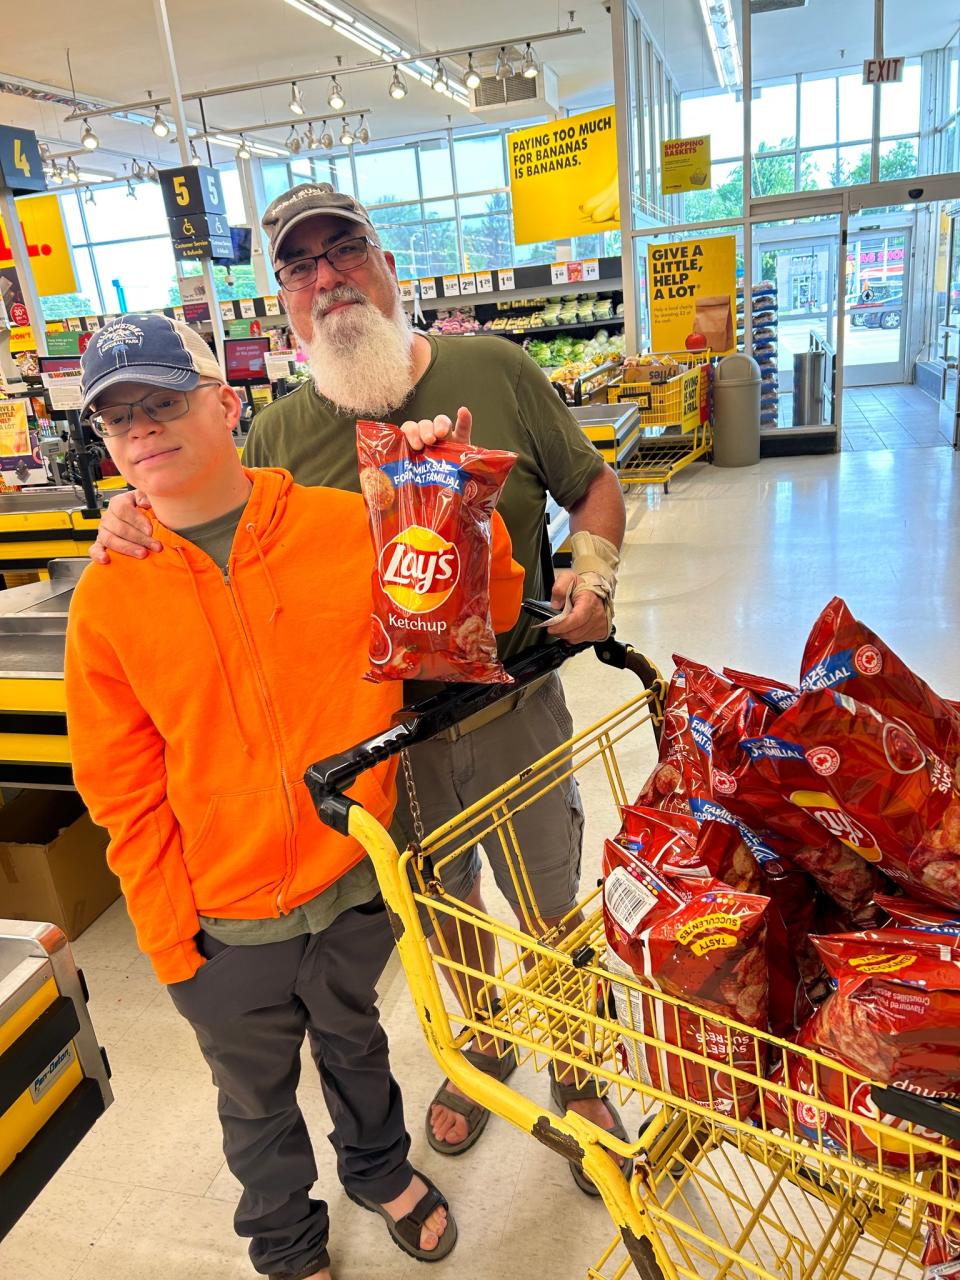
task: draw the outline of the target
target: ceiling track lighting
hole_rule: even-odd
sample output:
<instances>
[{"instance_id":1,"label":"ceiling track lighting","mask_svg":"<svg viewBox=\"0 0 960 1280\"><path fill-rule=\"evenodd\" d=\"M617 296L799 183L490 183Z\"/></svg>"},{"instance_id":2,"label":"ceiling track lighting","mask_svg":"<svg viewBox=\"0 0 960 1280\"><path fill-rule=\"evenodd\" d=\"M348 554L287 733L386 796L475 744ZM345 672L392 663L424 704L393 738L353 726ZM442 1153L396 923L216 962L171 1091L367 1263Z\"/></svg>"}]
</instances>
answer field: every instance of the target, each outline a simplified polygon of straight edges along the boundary
<instances>
[{"instance_id":1,"label":"ceiling track lighting","mask_svg":"<svg viewBox=\"0 0 960 1280\"><path fill-rule=\"evenodd\" d=\"M126 185L127 189L126 194L128 198L136 198L136 189L131 179L128 178Z\"/></svg>"},{"instance_id":2,"label":"ceiling track lighting","mask_svg":"<svg viewBox=\"0 0 960 1280\"><path fill-rule=\"evenodd\" d=\"M313 123L309 121L304 137L304 145L307 150L314 151L319 148L319 140L315 132Z\"/></svg>"},{"instance_id":3,"label":"ceiling track lighting","mask_svg":"<svg viewBox=\"0 0 960 1280\"><path fill-rule=\"evenodd\" d=\"M465 76L465 83L468 88L474 90L479 87L482 78L475 66L473 60L473 53L471 52L468 57L468 61L467 70Z\"/></svg>"},{"instance_id":4,"label":"ceiling track lighting","mask_svg":"<svg viewBox=\"0 0 960 1280\"><path fill-rule=\"evenodd\" d=\"M160 139L166 138L170 133L170 126L164 118L162 114L159 105L155 108L153 120L151 126L152 132Z\"/></svg>"},{"instance_id":5,"label":"ceiling track lighting","mask_svg":"<svg viewBox=\"0 0 960 1280\"><path fill-rule=\"evenodd\" d=\"M346 100L339 82L335 75L332 79L331 88L327 100L331 110L340 111L345 107Z\"/></svg>"},{"instance_id":6,"label":"ceiling track lighting","mask_svg":"<svg viewBox=\"0 0 960 1280\"><path fill-rule=\"evenodd\" d=\"M133 180L139 183L145 182L146 174L138 159L133 159L131 167L131 176Z\"/></svg>"},{"instance_id":7,"label":"ceiling track lighting","mask_svg":"<svg viewBox=\"0 0 960 1280\"><path fill-rule=\"evenodd\" d=\"M437 93L443 93L447 88L447 79L446 72L438 57L435 61L435 67L431 82L431 86Z\"/></svg>"},{"instance_id":8,"label":"ceiling track lighting","mask_svg":"<svg viewBox=\"0 0 960 1280\"><path fill-rule=\"evenodd\" d=\"M521 63L521 73L524 78L530 79L534 79L538 76L540 69L540 65L535 53L532 48L531 44L528 40Z\"/></svg>"},{"instance_id":9,"label":"ceiling track lighting","mask_svg":"<svg viewBox=\"0 0 960 1280\"><path fill-rule=\"evenodd\" d=\"M93 190L89 186L85 188L84 203L88 205L95 205L96 202Z\"/></svg>"},{"instance_id":10,"label":"ceiling track lighting","mask_svg":"<svg viewBox=\"0 0 960 1280\"><path fill-rule=\"evenodd\" d=\"M496 79L502 81L508 79L515 73L512 64L506 54L506 47L501 45L497 57L495 72Z\"/></svg>"},{"instance_id":11,"label":"ceiling track lighting","mask_svg":"<svg viewBox=\"0 0 960 1280\"><path fill-rule=\"evenodd\" d=\"M236 155L238 159L249 160L253 156L243 134L240 134L240 145L237 150Z\"/></svg>"},{"instance_id":12,"label":"ceiling track lighting","mask_svg":"<svg viewBox=\"0 0 960 1280\"><path fill-rule=\"evenodd\" d=\"M321 148L328 151L332 149L334 144L334 140L329 128L326 128L320 138L320 144Z\"/></svg>"},{"instance_id":13,"label":"ceiling track lighting","mask_svg":"<svg viewBox=\"0 0 960 1280\"><path fill-rule=\"evenodd\" d=\"M302 141L298 133L295 125L292 126L289 134L285 141L285 145L294 155L299 154L302 146Z\"/></svg>"},{"instance_id":14,"label":"ceiling track lighting","mask_svg":"<svg viewBox=\"0 0 960 1280\"><path fill-rule=\"evenodd\" d=\"M191 139L190 146L190 163L195 166L200 166L202 162L201 158L197 151L195 143Z\"/></svg>"},{"instance_id":15,"label":"ceiling track lighting","mask_svg":"<svg viewBox=\"0 0 960 1280\"><path fill-rule=\"evenodd\" d=\"M99 145L99 140L98 136L92 128L88 120L84 118L84 125L80 139L81 145L86 149L90 151L96 150Z\"/></svg>"},{"instance_id":16,"label":"ceiling track lighting","mask_svg":"<svg viewBox=\"0 0 960 1280\"><path fill-rule=\"evenodd\" d=\"M354 142L354 136L349 127L345 116L342 120L342 127L339 139L342 146L351 146Z\"/></svg>"},{"instance_id":17,"label":"ceiling track lighting","mask_svg":"<svg viewBox=\"0 0 960 1280\"><path fill-rule=\"evenodd\" d=\"M80 179L80 173L75 161L72 156L67 159L66 171L65 175L68 181L75 184L79 183Z\"/></svg>"},{"instance_id":18,"label":"ceiling track lighting","mask_svg":"<svg viewBox=\"0 0 960 1280\"><path fill-rule=\"evenodd\" d=\"M55 160L51 165L49 173L48 181L57 186L62 185L64 180L63 170Z\"/></svg>"},{"instance_id":19,"label":"ceiling track lighting","mask_svg":"<svg viewBox=\"0 0 960 1280\"><path fill-rule=\"evenodd\" d=\"M146 176L152 182L159 183L160 179L158 171L152 161L147 163Z\"/></svg>"},{"instance_id":20,"label":"ceiling track lighting","mask_svg":"<svg viewBox=\"0 0 960 1280\"><path fill-rule=\"evenodd\" d=\"M394 66L393 71L393 75L389 87L389 94L392 99L399 101L403 99L407 93L407 88L406 81L400 73L398 67Z\"/></svg>"},{"instance_id":21,"label":"ceiling track lighting","mask_svg":"<svg viewBox=\"0 0 960 1280\"><path fill-rule=\"evenodd\" d=\"M362 145L368 144L370 140L370 132L365 123L365 117L361 114L359 122L359 126L356 137L358 142Z\"/></svg>"},{"instance_id":22,"label":"ceiling track lighting","mask_svg":"<svg viewBox=\"0 0 960 1280\"><path fill-rule=\"evenodd\" d=\"M305 110L301 91L297 82L293 81L291 84L291 96L289 104L289 110L294 114L301 116L305 114Z\"/></svg>"}]
</instances>

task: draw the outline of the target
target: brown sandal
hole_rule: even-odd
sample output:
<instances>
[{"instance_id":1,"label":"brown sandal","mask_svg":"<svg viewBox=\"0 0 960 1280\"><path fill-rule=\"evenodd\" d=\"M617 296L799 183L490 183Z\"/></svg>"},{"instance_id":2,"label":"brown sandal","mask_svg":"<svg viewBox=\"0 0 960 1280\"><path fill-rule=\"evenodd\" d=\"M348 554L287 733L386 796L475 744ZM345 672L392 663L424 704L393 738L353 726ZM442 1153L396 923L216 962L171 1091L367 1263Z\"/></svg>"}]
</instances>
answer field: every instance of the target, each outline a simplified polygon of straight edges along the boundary
<instances>
[{"instance_id":1,"label":"brown sandal","mask_svg":"<svg viewBox=\"0 0 960 1280\"><path fill-rule=\"evenodd\" d=\"M601 1100L614 1122L606 1132L625 1142L629 1140L620 1115L596 1080L590 1077L579 1085L573 1083L565 1084L557 1080L553 1064L550 1064L550 1096L560 1115L564 1115L572 1102L595 1099ZM593 1182L583 1171L582 1167L570 1161L570 1169L574 1182L587 1195L598 1198L601 1194ZM633 1171L633 1160L628 1158L621 1160L614 1155L620 1165L623 1176L629 1181Z\"/></svg>"},{"instance_id":2,"label":"brown sandal","mask_svg":"<svg viewBox=\"0 0 960 1280\"><path fill-rule=\"evenodd\" d=\"M449 1090L449 1078L445 1078L429 1104L425 1120L426 1137L431 1148L440 1154L454 1156L464 1153L479 1139L490 1118L489 1110ZM436 1138L432 1130L431 1121L432 1110L435 1105L441 1105L465 1117L469 1129L463 1141L451 1143ZM516 1054L511 1050L499 1057L483 1054L477 1050L463 1049L463 1056L472 1065L501 1082L506 1082L517 1067Z\"/></svg>"},{"instance_id":3,"label":"brown sandal","mask_svg":"<svg viewBox=\"0 0 960 1280\"><path fill-rule=\"evenodd\" d=\"M447 1200L426 1175L415 1170L416 1174L426 1186L426 1192L410 1213L395 1221L380 1204L366 1199L344 1188L348 1197L358 1205L381 1216L386 1222L389 1234L400 1249L415 1259L426 1262L437 1262L448 1256L457 1242L458 1232L455 1220L450 1212ZM420 1245L421 1230L427 1218L438 1206L447 1209L446 1225L435 1249L425 1250Z\"/></svg>"}]
</instances>

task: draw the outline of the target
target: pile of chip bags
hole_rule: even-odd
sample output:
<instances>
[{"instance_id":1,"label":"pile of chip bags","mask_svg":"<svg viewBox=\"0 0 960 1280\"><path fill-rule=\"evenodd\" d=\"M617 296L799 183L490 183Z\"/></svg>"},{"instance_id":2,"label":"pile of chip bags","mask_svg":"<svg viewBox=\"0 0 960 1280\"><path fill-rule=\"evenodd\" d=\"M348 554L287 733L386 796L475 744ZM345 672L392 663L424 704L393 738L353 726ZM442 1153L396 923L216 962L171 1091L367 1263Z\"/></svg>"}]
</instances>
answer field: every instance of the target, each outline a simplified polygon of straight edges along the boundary
<instances>
[{"instance_id":1,"label":"pile of chip bags","mask_svg":"<svg viewBox=\"0 0 960 1280\"><path fill-rule=\"evenodd\" d=\"M491 522L498 498L517 455L445 441L417 452L410 448L400 430L392 424L363 421L357 423L359 475L375 552L369 680L409 679L505 683L511 680L499 661L490 612Z\"/></svg>"},{"instance_id":2,"label":"pile of chip bags","mask_svg":"<svg viewBox=\"0 0 960 1280\"><path fill-rule=\"evenodd\" d=\"M908 1169L938 1165L876 1126L907 1127L901 1118L883 1113L873 1097L872 1081L932 1099L960 1097L960 708L932 691L882 640L835 598L818 617L805 648L797 686L726 668L721 673L679 656L668 694L659 761L633 805L624 806L621 831L604 846L604 915L608 947L621 971L629 967L645 988L677 997L745 1028L695 1018L680 1006L615 987L618 1008L628 1005L631 1025L666 1047L649 1046L623 1064L671 1094L738 1118L751 1105L753 1122L867 1161ZM924 1261L933 1276L960 1274L960 1230L930 1220ZM731 1081L732 1075L669 1051L678 1044L804 1094L803 1103ZM750 1027L768 1030L799 1046L764 1054ZM750 928L717 942L707 941L735 916ZM943 1134L912 1125L912 1133L942 1144ZM838 1065L819 1064L802 1050L814 1050ZM693 956L690 941L702 936L707 944Z\"/></svg>"}]
</instances>

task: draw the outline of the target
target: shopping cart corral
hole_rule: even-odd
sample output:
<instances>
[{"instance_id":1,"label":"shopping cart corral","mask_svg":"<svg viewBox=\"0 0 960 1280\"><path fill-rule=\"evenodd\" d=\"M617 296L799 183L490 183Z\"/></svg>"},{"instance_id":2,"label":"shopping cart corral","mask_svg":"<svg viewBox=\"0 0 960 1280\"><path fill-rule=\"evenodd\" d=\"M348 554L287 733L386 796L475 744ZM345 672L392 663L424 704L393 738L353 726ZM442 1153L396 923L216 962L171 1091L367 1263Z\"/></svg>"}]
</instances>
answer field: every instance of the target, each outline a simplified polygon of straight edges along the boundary
<instances>
[{"instance_id":1,"label":"shopping cart corral","mask_svg":"<svg viewBox=\"0 0 960 1280\"><path fill-rule=\"evenodd\" d=\"M839 1063L666 994L607 955L600 888L588 888L577 910L553 929L546 928L527 875L512 818L571 775L600 770L611 792L610 834L619 829L619 805L631 800L640 782L624 769L646 725L659 734L666 687L653 665L613 639L595 647L601 662L637 671L644 690L403 853L374 819L344 794L365 768L447 728L504 693L503 686L463 686L418 705L400 724L339 757L312 765L305 778L322 819L359 839L371 856L397 937L399 954L426 1040L442 1071L471 1098L575 1164L595 1183L620 1234L589 1274L595 1280L616 1280L635 1271L645 1280L921 1280L919 1259L928 1220L960 1233L960 1212L951 1198L960 1161L960 1110L880 1086ZM500 841L525 915L526 932L445 894L439 879L444 866L479 842ZM575 1112L553 1115L525 1093L533 1074L552 1068L569 1081L608 1086L636 1140L621 1141ZM527 1067L504 1084L470 1066L460 1052L478 1032L491 1033ZM518 684L528 683L578 650L560 644L526 652L508 666ZM458 956L427 941L444 917L464 944ZM481 955L488 939L496 959L492 978L465 962L462 955ZM635 1161L629 1183L620 1170L623 1158Z\"/></svg>"}]
</instances>

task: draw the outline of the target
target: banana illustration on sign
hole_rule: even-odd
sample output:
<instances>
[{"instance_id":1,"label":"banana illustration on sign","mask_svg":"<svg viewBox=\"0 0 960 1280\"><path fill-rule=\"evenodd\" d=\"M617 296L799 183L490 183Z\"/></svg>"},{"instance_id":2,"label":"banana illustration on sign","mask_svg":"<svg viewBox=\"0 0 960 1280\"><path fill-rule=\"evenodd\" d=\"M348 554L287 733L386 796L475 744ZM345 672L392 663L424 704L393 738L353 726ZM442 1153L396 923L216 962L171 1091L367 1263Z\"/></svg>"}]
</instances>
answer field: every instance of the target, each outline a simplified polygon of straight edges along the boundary
<instances>
[{"instance_id":1,"label":"banana illustration on sign","mask_svg":"<svg viewBox=\"0 0 960 1280\"><path fill-rule=\"evenodd\" d=\"M579 207L585 218L596 224L600 224L611 221L619 221L620 211L619 182L617 173L614 174L608 183L600 190L586 199Z\"/></svg>"}]
</instances>

